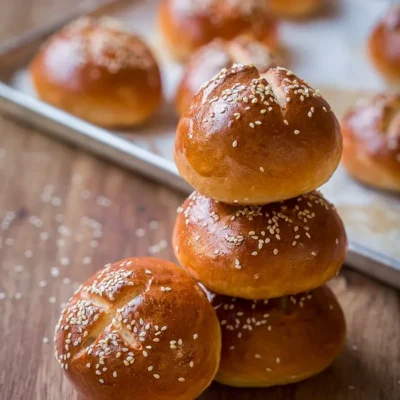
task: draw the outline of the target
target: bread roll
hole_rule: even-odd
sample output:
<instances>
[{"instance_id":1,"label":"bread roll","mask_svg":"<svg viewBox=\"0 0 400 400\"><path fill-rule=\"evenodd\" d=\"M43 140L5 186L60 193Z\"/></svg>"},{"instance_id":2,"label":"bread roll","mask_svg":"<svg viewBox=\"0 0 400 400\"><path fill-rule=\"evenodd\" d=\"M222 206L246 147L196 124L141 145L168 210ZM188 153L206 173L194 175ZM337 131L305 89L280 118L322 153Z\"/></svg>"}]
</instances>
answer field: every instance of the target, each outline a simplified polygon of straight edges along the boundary
<instances>
[{"instance_id":1,"label":"bread roll","mask_svg":"<svg viewBox=\"0 0 400 400\"><path fill-rule=\"evenodd\" d=\"M396 5L391 7L383 18L375 26L370 35L368 45L370 58L376 68L384 78L391 82L398 84L400 83L400 5Z\"/></svg>"},{"instance_id":2,"label":"bread roll","mask_svg":"<svg viewBox=\"0 0 400 400\"><path fill-rule=\"evenodd\" d=\"M208 44L202 47L194 53L185 69L182 79L178 88L176 99L176 109L180 115L188 108L193 97L203 84L212 78L224 68L228 68L237 63L253 63L261 73L265 72L270 68L278 65L278 57L268 46L246 35L242 35L230 41L222 39L215 39Z\"/></svg>"},{"instance_id":3,"label":"bread roll","mask_svg":"<svg viewBox=\"0 0 400 400\"><path fill-rule=\"evenodd\" d=\"M202 289L182 270L170 262L149 258L128 258L101 269L82 286L69 301L58 322L55 334L56 356L64 371L79 393L86 398L100 400L129 400L133 398L153 400L191 400L197 397L210 383L216 374L220 358L221 336L219 324L214 311Z\"/></svg>"},{"instance_id":4,"label":"bread roll","mask_svg":"<svg viewBox=\"0 0 400 400\"><path fill-rule=\"evenodd\" d=\"M321 7L325 0L268 0L269 9L274 16L281 18L302 18L307 17L317 12Z\"/></svg>"},{"instance_id":5,"label":"bread roll","mask_svg":"<svg viewBox=\"0 0 400 400\"><path fill-rule=\"evenodd\" d=\"M329 105L320 94L291 72L281 67L271 68L262 77L253 65L236 65L229 69L224 69L198 92L181 118L177 130L175 145L175 162L182 177L199 192L216 200L232 204L263 204L295 197L316 189L329 179L337 167L342 153L342 138L339 124Z\"/></svg>"},{"instance_id":6,"label":"bread roll","mask_svg":"<svg viewBox=\"0 0 400 400\"><path fill-rule=\"evenodd\" d=\"M43 100L72 114L95 124L107 127L121 127L141 124L150 117L156 109L161 99L161 80L158 65L149 48L136 36L126 31L114 20L89 18L85 17L73 22L52 36L39 51L31 63L30 70L32 81L38 95Z\"/></svg>"},{"instance_id":7,"label":"bread roll","mask_svg":"<svg viewBox=\"0 0 400 400\"><path fill-rule=\"evenodd\" d=\"M400 191L400 94L381 93L369 99L361 101L354 107L348 111L343 120L342 129L344 141L343 162L348 171L357 179L362 182L380 189L395 191Z\"/></svg>"},{"instance_id":8,"label":"bread roll","mask_svg":"<svg viewBox=\"0 0 400 400\"><path fill-rule=\"evenodd\" d=\"M167 47L172 55L180 61L186 61L194 51L215 38L231 39L241 34L248 34L261 41L273 48L277 46L277 23L270 15L266 0L201 0L162 0L159 9L159 24Z\"/></svg>"},{"instance_id":9,"label":"bread roll","mask_svg":"<svg viewBox=\"0 0 400 400\"><path fill-rule=\"evenodd\" d=\"M314 192L279 203L274 203L263 206L234 206L215 201L195 192L180 207L173 234L173 243L176 257L191 276L216 293L249 299L261 299L277 297L297 293L316 288L337 274L344 262L347 243L345 231L340 218L334 208L319 193Z\"/></svg>"},{"instance_id":10,"label":"bread roll","mask_svg":"<svg viewBox=\"0 0 400 400\"><path fill-rule=\"evenodd\" d=\"M307 293L269 300L253 301L217 295L212 300L221 324L222 334L222 350L220 367L215 380L226 385L241 387L266 387L297 382L317 374L329 366L338 355L344 346L346 329L343 313L334 295L326 285Z\"/></svg>"}]
</instances>

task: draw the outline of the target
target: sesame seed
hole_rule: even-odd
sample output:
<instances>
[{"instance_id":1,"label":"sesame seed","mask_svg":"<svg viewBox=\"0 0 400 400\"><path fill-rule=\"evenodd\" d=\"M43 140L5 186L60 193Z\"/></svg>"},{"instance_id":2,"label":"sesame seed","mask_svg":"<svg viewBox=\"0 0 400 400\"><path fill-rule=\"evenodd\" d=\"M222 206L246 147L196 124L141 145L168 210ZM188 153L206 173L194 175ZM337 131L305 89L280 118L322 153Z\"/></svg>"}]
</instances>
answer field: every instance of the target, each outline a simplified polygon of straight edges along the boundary
<instances>
[{"instance_id":1,"label":"sesame seed","mask_svg":"<svg viewBox=\"0 0 400 400\"><path fill-rule=\"evenodd\" d=\"M275 248L273 251L273 254L276 255L278 254L278 249Z\"/></svg>"},{"instance_id":2,"label":"sesame seed","mask_svg":"<svg viewBox=\"0 0 400 400\"><path fill-rule=\"evenodd\" d=\"M300 133L300 131L299 130L295 130L294 133L296 135Z\"/></svg>"},{"instance_id":3,"label":"sesame seed","mask_svg":"<svg viewBox=\"0 0 400 400\"><path fill-rule=\"evenodd\" d=\"M149 372L153 370L153 366L149 366L148 369Z\"/></svg>"},{"instance_id":4,"label":"sesame seed","mask_svg":"<svg viewBox=\"0 0 400 400\"><path fill-rule=\"evenodd\" d=\"M185 378L181 377L179 378L178 379L179 382L184 382L185 380Z\"/></svg>"},{"instance_id":5,"label":"sesame seed","mask_svg":"<svg viewBox=\"0 0 400 400\"><path fill-rule=\"evenodd\" d=\"M115 370L113 373L113 377L117 378L115 377L117 377L117 373Z\"/></svg>"},{"instance_id":6,"label":"sesame seed","mask_svg":"<svg viewBox=\"0 0 400 400\"><path fill-rule=\"evenodd\" d=\"M254 123L250 122L252 123L249 123L249 126L254 129L255 127Z\"/></svg>"},{"instance_id":7,"label":"sesame seed","mask_svg":"<svg viewBox=\"0 0 400 400\"><path fill-rule=\"evenodd\" d=\"M260 167L260 171L262 172L266 172L265 171L263 167Z\"/></svg>"},{"instance_id":8,"label":"sesame seed","mask_svg":"<svg viewBox=\"0 0 400 400\"><path fill-rule=\"evenodd\" d=\"M276 363L278 363L278 365L281 361L279 357L276 358Z\"/></svg>"},{"instance_id":9,"label":"sesame seed","mask_svg":"<svg viewBox=\"0 0 400 400\"><path fill-rule=\"evenodd\" d=\"M190 368L193 368L194 367L194 363L192 360L189 364Z\"/></svg>"},{"instance_id":10,"label":"sesame seed","mask_svg":"<svg viewBox=\"0 0 400 400\"><path fill-rule=\"evenodd\" d=\"M232 144L232 147L235 147L233 148L237 147L238 142L236 141L238 140L234 140Z\"/></svg>"},{"instance_id":11,"label":"sesame seed","mask_svg":"<svg viewBox=\"0 0 400 400\"><path fill-rule=\"evenodd\" d=\"M153 376L155 379L159 379L160 377L161 376L157 374L153 374Z\"/></svg>"},{"instance_id":12,"label":"sesame seed","mask_svg":"<svg viewBox=\"0 0 400 400\"><path fill-rule=\"evenodd\" d=\"M103 379L99 379L99 382L102 384L104 384L104 380Z\"/></svg>"},{"instance_id":13,"label":"sesame seed","mask_svg":"<svg viewBox=\"0 0 400 400\"><path fill-rule=\"evenodd\" d=\"M194 341L195 340L198 338L198 334L194 334L193 337Z\"/></svg>"},{"instance_id":14,"label":"sesame seed","mask_svg":"<svg viewBox=\"0 0 400 400\"><path fill-rule=\"evenodd\" d=\"M311 254L312 256L316 256L317 254L315 252L311 252Z\"/></svg>"}]
</instances>

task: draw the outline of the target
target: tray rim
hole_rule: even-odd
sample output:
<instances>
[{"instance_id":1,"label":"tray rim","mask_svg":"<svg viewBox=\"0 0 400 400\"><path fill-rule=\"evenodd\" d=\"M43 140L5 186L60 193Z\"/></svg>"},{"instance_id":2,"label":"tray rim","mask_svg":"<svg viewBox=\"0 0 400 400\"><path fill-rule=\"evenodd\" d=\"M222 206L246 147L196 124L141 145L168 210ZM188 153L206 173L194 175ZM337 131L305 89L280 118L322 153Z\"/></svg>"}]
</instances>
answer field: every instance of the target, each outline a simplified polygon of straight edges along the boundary
<instances>
[{"instance_id":1,"label":"tray rim","mask_svg":"<svg viewBox=\"0 0 400 400\"><path fill-rule=\"evenodd\" d=\"M174 163L167 159L143 148L126 139L95 125L83 120L27 94L19 91L0 79L0 113L4 113L29 123L41 129L46 133L96 154L133 171L138 172L150 178L187 194L194 190L180 176ZM368 248L357 242L349 240L349 247L346 259L346 264L390 285L400 289L400 261ZM111 4L122 3L126 0L104 0L94 3L88 0L82 3L71 13L56 21L31 30L8 40L0 44L0 60L12 52L20 49L46 37L68 22L80 16L97 12ZM380 267L380 272L375 270Z\"/></svg>"}]
</instances>

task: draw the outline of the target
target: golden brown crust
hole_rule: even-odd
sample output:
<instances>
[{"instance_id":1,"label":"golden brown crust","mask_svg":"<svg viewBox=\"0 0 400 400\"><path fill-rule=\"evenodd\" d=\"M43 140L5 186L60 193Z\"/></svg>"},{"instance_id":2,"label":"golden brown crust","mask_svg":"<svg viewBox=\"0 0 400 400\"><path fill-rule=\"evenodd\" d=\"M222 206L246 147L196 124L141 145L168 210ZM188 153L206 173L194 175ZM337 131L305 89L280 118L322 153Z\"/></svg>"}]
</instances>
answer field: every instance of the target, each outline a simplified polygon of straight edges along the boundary
<instances>
[{"instance_id":1,"label":"golden brown crust","mask_svg":"<svg viewBox=\"0 0 400 400\"><path fill-rule=\"evenodd\" d=\"M400 94L382 93L363 101L348 111L343 120L342 129L344 142L343 163L350 173L360 181L378 188L396 191L400 191Z\"/></svg>"},{"instance_id":2,"label":"golden brown crust","mask_svg":"<svg viewBox=\"0 0 400 400\"><path fill-rule=\"evenodd\" d=\"M281 18L302 18L310 16L318 11L321 7L325 0L268 0L269 9L274 16Z\"/></svg>"},{"instance_id":3,"label":"golden brown crust","mask_svg":"<svg viewBox=\"0 0 400 400\"><path fill-rule=\"evenodd\" d=\"M313 289L321 285L336 274L344 262L347 243L345 231L339 216L331 205L319 194L315 192L280 203L273 203L263 206L233 206L216 202L195 192L183 203L179 211L173 234L173 243L176 256L182 266L197 280L216 293L251 299L261 299L277 297Z\"/></svg>"},{"instance_id":4,"label":"golden brown crust","mask_svg":"<svg viewBox=\"0 0 400 400\"><path fill-rule=\"evenodd\" d=\"M176 109L180 115L188 108L193 97L205 82L212 78L224 68L229 68L234 64L243 63L248 64L253 63L260 73L266 72L270 68L279 64L277 55L266 45L246 35L242 35L230 41L218 38L207 44L196 51L192 56L185 69L182 79L178 88L176 99Z\"/></svg>"},{"instance_id":5,"label":"golden brown crust","mask_svg":"<svg viewBox=\"0 0 400 400\"><path fill-rule=\"evenodd\" d=\"M55 331L56 357L76 388L82 395L99 400L131 400L133 392L135 398L150 399L178 399L187 400L195 398L209 385L217 370L220 356L221 341L218 320L203 290L181 269L169 262L150 258L129 258L105 267L86 282L70 300L61 316Z\"/></svg>"},{"instance_id":6,"label":"golden brown crust","mask_svg":"<svg viewBox=\"0 0 400 400\"><path fill-rule=\"evenodd\" d=\"M104 126L126 126L140 124L154 112L161 100L161 79L157 63L148 47L137 37L125 31L114 20L104 19L82 18L67 26L54 35L45 43L31 63L30 70L33 83L38 95L45 101L93 123Z\"/></svg>"},{"instance_id":7,"label":"golden brown crust","mask_svg":"<svg viewBox=\"0 0 400 400\"><path fill-rule=\"evenodd\" d=\"M222 334L222 352L219 372L216 378L218 382L232 386L246 387L263 387L293 383L317 374L329 366L341 351L345 342L345 322L343 313L334 295L327 286L322 286L309 293L269 300L253 301L217 295L212 300L221 324Z\"/></svg>"},{"instance_id":8,"label":"golden brown crust","mask_svg":"<svg viewBox=\"0 0 400 400\"><path fill-rule=\"evenodd\" d=\"M231 39L241 34L248 34L263 42L272 48L276 47L277 41L277 24L270 14L265 0L226 0L222 2L217 0L163 0L160 5L159 12L159 23L167 46L174 57L181 61L186 61L194 51L215 38Z\"/></svg>"},{"instance_id":9,"label":"golden brown crust","mask_svg":"<svg viewBox=\"0 0 400 400\"><path fill-rule=\"evenodd\" d=\"M376 68L387 80L398 83L400 82L400 5L397 5L390 8L387 13L378 23L374 28L371 33L368 44L370 58Z\"/></svg>"},{"instance_id":10,"label":"golden brown crust","mask_svg":"<svg viewBox=\"0 0 400 400\"><path fill-rule=\"evenodd\" d=\"M342 153L342 139L339 124L328 104L319 94L291 72L281 67L271 68L261 77L256 68L248 65L236 65L228 70L224 69L198 92L181 118L177 130L175 145L175 162L182 177L197 190L208 197L231 204L262 204L291 198L318 188L328 180L337 167Z\"/></svg>"}]
</instances>

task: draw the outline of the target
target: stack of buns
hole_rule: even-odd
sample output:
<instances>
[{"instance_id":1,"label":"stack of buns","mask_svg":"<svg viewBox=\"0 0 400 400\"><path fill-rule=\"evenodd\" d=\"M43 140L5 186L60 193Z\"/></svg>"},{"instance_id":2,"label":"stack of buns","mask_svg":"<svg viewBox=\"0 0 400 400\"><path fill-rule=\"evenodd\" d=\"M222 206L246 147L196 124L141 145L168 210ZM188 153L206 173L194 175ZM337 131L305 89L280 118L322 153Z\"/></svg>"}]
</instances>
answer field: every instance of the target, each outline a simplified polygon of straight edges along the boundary
<instances>
[{"instance_id":1,"label":"stack of buns","mask_svg":"<svg viewBox=\"0 0 400 400\"><path fill-rule=\"evenodd\" d=\"M223 70L202 87L184 113L178 125L175 146L175 161L181 176L197 190L179 208L173 235L175 255L185 270L208 289L222 328L222 349L220 365L216 380L227 385L255 387L278 385L299 381L320 372L328 366L340 352L345 340L345 323L342 311L334 295L324 283L338 273L344 261L347 243L344 227L336 211L316 189L328 180L337 167L341 156L342 142L339 124L329 105L316 90L284 68L272 68L261 75L254 65L235 65Z\"/></svg>"}]
</instances>

